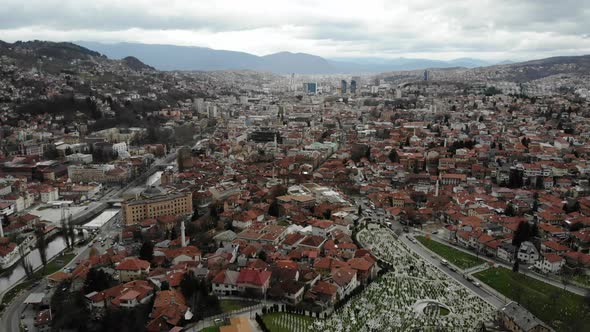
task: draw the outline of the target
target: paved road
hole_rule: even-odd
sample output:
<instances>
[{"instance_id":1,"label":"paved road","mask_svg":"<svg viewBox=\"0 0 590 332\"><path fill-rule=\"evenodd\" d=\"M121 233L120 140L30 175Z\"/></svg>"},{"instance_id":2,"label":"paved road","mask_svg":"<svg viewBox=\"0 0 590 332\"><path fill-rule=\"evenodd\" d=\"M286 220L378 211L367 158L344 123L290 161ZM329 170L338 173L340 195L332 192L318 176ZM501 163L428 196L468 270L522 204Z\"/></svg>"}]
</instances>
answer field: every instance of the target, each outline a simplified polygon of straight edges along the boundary
<instances>
[{"instance_id":1,"label":"paved road","mask_svg":"<svg viewBox=\"0 0 590 332\"><path fill-rule=\"evenodd\" d=\"M519 273L538 280L552 285L559 288L564 289L568 291L581 296L585 296L590 290L571 284L565 285L560 281L552 279L530 270L527 264L521 264L519 269ZM471 255L474 255L474 252L467 249L450 243L441 238L439 234L434 235L430 238L445 245L450 246L457 250L459 250ZM480 258L493 263L504 267L512 270L512 265L498 259L497 258L480 256Z\"/></svg>"},{"instance_id":2,"label":"paved road","mask_svg":"<svg viewBox=\"0 0 590 332\"><path fill-rule=\"evenodd\" d=\"M31 307L26 305L23 303L27 296L34 293L46 292L46 280L44 277L38 286L24 291L12 301L10 305L6 309L3 314L1 324L2 331L20 331L19 325L21 321L21 315L25 313L25 318L23 322L29 329L29 331L35 331L34 326L34 319L36 312ZM88 243L83 246L75 249L78 254L63 268L72 268L76 266L78 262L88 257L90 250L93 245ZM97 237L113 237L118 231L115 225L119 218L112 218L115 219L110 221L102 227ZM98 245L96 247L102 252L109 248Z\"/></svg>"},{"instance_id":3,"label":"paved road","mask_svg":"<svg viewBox=\"0 0 590 332\"><path fill-rule=\"evenodd\" d=\"M488 291L482 287L478 287L464 277L462 272L457 268L455 272L451 270L450 266L444 266L440 264L440 258L417 243L412 242L404 235L398 237L406 246L419 255L425 260L429 262L470 290L495 307L500 308L507 303L507 299L492 291Z\"/></svg>"}]
</instances>

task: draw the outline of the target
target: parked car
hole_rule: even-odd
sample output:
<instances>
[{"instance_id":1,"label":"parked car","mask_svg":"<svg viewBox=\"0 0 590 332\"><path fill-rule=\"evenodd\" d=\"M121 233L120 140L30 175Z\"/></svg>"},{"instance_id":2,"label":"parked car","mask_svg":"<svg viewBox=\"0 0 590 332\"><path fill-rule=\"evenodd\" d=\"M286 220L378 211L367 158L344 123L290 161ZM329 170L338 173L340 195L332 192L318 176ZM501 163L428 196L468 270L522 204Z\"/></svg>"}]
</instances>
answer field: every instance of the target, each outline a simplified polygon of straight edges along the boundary
<instances>
[{"instance_id":1,"label":"parked car","mask_svg":"<svg viewBox=\"0 0 590 332\"><path fill-rule=\"evenodd\" d=\"M448 261L444 259L442 260L441 261L441 265L446 266L448 265Z\"/></svg>"}]
</instances>

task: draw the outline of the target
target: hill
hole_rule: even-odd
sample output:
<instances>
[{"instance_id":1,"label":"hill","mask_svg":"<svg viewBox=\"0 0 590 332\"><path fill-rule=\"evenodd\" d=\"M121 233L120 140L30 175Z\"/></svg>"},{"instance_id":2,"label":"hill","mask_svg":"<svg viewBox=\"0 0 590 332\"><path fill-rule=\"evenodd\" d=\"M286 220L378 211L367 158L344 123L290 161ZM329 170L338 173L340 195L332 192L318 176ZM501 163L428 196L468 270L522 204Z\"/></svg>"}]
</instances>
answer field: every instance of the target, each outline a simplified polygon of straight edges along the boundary
<instances>
[{"instance_id":1,"label":"hill","mask_svg":"<svg viewBox=\"0 0 590 332\"><path fill-rule=\"evenodd\" d=\"M147 64L161 70L200 70L204 71L223 70L253 70L283 74L289 73L306 74L364 73L376 73L385 71L460 67L470 68L492 64L485 61L467 58L444 61L437 60L400 58L394 59L365 58L351 59L326 59L319 56L303 53L282 52L263 56L257 56L249 53L223 50L217 50L209 48L168 45L154 45L134 43L122 43L108 44L92 42L77 42L81 45L104 54L111 58L119 59L130 55L136 57Z\"/></svg>"},{"instance_id":2,"label":"hill","mask_svg":"<svg viewBox=\"0 0 590 332\"><path fill-rule=\"evenodd\" d=\"M151 70L155 70L154 68L145 64L138 59L132 56L128 56L124 58L121 61L131 69L136 71Z\"/></svg>"}]
</instances>

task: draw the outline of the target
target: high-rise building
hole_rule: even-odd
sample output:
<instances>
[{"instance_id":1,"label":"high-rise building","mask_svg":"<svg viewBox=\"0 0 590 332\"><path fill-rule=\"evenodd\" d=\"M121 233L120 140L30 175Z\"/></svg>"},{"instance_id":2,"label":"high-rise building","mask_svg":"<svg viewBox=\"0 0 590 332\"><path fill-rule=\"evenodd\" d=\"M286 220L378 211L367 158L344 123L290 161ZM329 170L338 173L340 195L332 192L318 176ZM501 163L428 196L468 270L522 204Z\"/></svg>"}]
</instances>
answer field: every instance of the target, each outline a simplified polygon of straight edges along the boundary
<instances>
[{"instance_id":1,"label":"high-rise building","mask_svg":"<svg viewBox=\"0 0 590 332\"><path fill-rule=\"evenodd\" d=\"M316 94L317 92L317 83L313 82L309 82L307 83L303 83L303 88L305 93L312 94Z\"/></svg>"},{"instance_id":2,"label":"high-rise building","mask_svg":"<svg viewBox=\"0 0 590 332\"><path fill-rule=\"evenodd\" d=\"M424 75L423 73L424 79L424 81L428 81L429 79L429 72L428 70L424 70Z\"/></svg>"},{"instance_id":3,"label":"high-rise building","mask_svg":"<svg viewBox=\"0 0 590 332\"><path fill-rule=\"evenodd\" d=\"M347 84L346 80L342 80L341 83L341 92L342 94L346 94L347 92Z\"/></svg>"},{"instance_id":4,"label":"high-rise building","mask_svg":"<svg viewBox=\"0 0 590 332\"><path fill-rule=\"evenodd\" d=\"M356 94L357 85L357 81L355 80L351 80L350 85L350 93L352 94Z\"/></svg>"}]
</instances>

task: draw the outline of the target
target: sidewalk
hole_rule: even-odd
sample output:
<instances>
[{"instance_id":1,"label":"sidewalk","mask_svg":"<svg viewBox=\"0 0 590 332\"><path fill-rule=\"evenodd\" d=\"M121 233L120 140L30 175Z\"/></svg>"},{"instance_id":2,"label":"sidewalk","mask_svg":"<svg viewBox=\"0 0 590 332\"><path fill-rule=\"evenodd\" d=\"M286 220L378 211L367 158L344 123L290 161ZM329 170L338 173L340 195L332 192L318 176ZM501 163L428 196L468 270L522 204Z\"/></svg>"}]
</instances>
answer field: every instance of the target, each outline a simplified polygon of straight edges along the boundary
<instances>
[{"instance_id":1,"label":"sidewalk","mask_svg":"<svg viewBox=\"0 0 590 332\"><path fill-rule=\"evenodd\" d=\"M519 273L538 280L581 296L585 296L589 290L572 284L566 286L560 281L552 279L531 271L525 268L519 269ZM468 254L475 256L474 252L459 246L450 243L440 239L436 236L430 236L431 240L433 240ZM500 266L507 268L511 270L512 266L500 260L482 256L477 256L484 260L489 261ZM480 271L469 272L471 273L475 273Z\"/></svg>"}]
</instances>

